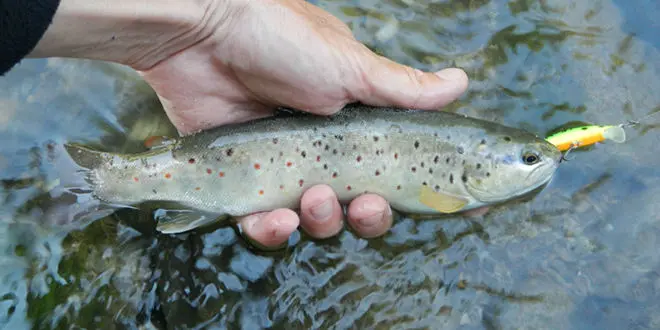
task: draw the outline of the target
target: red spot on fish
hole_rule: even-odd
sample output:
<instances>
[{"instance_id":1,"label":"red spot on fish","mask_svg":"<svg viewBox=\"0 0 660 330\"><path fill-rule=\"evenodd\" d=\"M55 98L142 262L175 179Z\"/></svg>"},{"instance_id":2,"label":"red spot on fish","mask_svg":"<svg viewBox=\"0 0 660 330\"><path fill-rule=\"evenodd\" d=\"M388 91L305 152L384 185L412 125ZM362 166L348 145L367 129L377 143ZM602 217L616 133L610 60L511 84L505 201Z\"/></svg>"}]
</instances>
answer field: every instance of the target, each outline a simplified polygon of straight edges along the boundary
<instances>
[{"instance_id":1,"label":"red spot on fish","mask_svg":"<svg viewBox=\"0 0 660 330\"><path fill-rule=\"evenodd\" d=\"M221 173L220 171L218 175L220 176L218 177L224 177L225 175L225 173L221 171Z\"/></svg>"},{"instance_id":2,"label":"red spot on fish","mask_svg":"<svg viewBox=\"0 0 660 330\"><path fill-rule=\"evenodd\" d=\"M206 170L207 174L212 174L212 170L207 168Z\"/></svg>"},{"instance_id":3,"label":"red spot on fish","mask_svg":"<svg viewBox=\"0 0 660 330\"><path fill-rule=\"evenodd\" d=\"M255 163L254 166L255 169L259 170L261 167L259 163Z\"/></svg>"},{"instance_id":4,"label":"red spot on fish","mask_svg":"<svg viewBox=\"0 0 660 330\"><path fill-rule=\"evenodd\" d=\"M166 173L165 176L165 178L169 179L173 176L169 173Z\"/></svg>"},{"instance_id":5,"label":"red spot on fish","mask_svg":"<svg viewBox=\"0 0 660 330\"><path fill-rule=\"evenodd\" d=\"M195 163L195 159L193 158L191 158L188 160L189 164L194 164Z\"/></svg>"},{"instance_id":6,"label":"red spot on fish","mask_svg":"<svg viewBox=\"0 0 660 330\"><path fill-rule=\"evenodd\" d=\"M316 157L316 161L319 162L320 162L321 158L320 154L319 156Z\"/></svg>"},{"instance_id":7,"label":"red spot on fish","mask_svg":"<svg viewBox=\"0 0 660 330\"><path fill-rule=\"evenodd\" d=\"M282 185L279 186L280 190L284 190L284 186Z\"/></svg>"},{"instance_id":8,"label":"red spot on fish","mask_svg":"<svg viewBox=\"0 0 660 330\"><path fill-rule=\"evenodd\" d=\"M299 186L302 187L304 182L302 179L300 180L299 181Z\"/></svg>"},{"instance_id":9,"label":"red spot on fish","mask_svg":"<svg viewBox=\"0 0 660 330\"><path fill-rule=\"evenodd\" d=\"M334 172L332 175L333 178L336 178L337 176L337 172Z\"/></svg>"},{"instance_id":10,"label":"red spot on fish","mask_svg":"<svg viewBox=\"0 0 660 330\"><path fill-rule=\"evenodd\" d=\"M349 191L352 189L350 185L346 186L346 189Z\"/></svg>"},{"instance_id":11,"label":"red spot on fish","mask_svg":"<svg viewBox=\"0 0 660 330\"><path fill-rule=\"evenodd\" d=\"M148 137L144 142L144 146L148 148L150 148L162 142L163 137L159 136L150 136L152 137Z\"/></svg>"},{"instance_id":12,"label":"red spot on fish","mask_svg":"<svg viewBox=\"0 0 660 330\"><path fill-rule=\"evenodd\" d=\"M380 175L380 171L376 170L375 173L376 176L379 176Z\"/></svg>"},{"instance_id":13,"label":"red spot on fish","mask_svg":"<svg viewBox=\"0 0 660 330\"><path fill-rule=\"evenodd\" d=\"M133 177L133 179L136 183L137 182L139 181L138 177Z\"/></svg>"},{"instance_id":14,"label":"red spot on fish","mask_svg":"<svg viewBox=\"0 0 660 330\"><path fill-rule=\"evenodd\" d=\"M263 195L264 193L264 191L263 190L259 190L259 195Z\"/></svg>"},{"instance_id":15,"label":"red spot on fish","mask_svg":"<svg viewBox=\"0 0 660 330\"><path fill-rule=\"evenodd\" d=\"M292 165L292 161L291 163L290 161L286 163L287 168L288 167L291 167Z\"/></svg>"},{"instance_id":16,"label":"red spot on fish","mask_svg":"<svg viewBox=\"0 0 660 330\"><path fill-rule=\"evenodd\" d=\"M202 189L200 187L196 187L196 188L194 189L198 191Z\"/></svg>"},{"instance_id":17,"label":"red spot on fish","mask_svg":"<svg viewBox=\"0 0 660 330\"><path fill-rule=\"evenodd\" d=\"M357 156L356 161L359 162L363 159L362 158L361 156Z\"/></svg>"},{"instance_id":18,"label":"red spot on fish","mask_svg":"<svg viewBox=\"0 0 660 330\"><path fill-rule=\"evenodd\" d=\"M401 189L401 185L397 185L396 189L399 190Z\"/></svg>"},{"instance_id":19,"label":"red spot on fish","mask_svg":"<svg viewBox=\"0 0 660 330\"><path fill-rule=\"evenodd\" d=\"M394 156L395 159L398 159L398 153L395 153Z\"/></svg>"}]
</instances>

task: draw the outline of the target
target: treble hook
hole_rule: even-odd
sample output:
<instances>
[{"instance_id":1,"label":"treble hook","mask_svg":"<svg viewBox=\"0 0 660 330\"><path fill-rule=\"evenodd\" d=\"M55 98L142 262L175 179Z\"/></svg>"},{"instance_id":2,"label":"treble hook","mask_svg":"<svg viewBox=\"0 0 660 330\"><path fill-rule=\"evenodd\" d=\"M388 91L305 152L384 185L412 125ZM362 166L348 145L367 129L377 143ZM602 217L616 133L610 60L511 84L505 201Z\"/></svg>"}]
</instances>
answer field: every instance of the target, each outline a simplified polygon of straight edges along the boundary
<instances>
[{"instance_id":1,"label":"treble hook","mask_svg":"<svg viewBox=\"0 0 660 330\"><path fill-rule=\"evenodd\" d=\"M573 150L578 148L580 143L578 142L580 141L574 141L566 152L561 156L560 163L565 161L569 161L571 160L567 158L567 155Z\"/></svg>"}]
</instances>

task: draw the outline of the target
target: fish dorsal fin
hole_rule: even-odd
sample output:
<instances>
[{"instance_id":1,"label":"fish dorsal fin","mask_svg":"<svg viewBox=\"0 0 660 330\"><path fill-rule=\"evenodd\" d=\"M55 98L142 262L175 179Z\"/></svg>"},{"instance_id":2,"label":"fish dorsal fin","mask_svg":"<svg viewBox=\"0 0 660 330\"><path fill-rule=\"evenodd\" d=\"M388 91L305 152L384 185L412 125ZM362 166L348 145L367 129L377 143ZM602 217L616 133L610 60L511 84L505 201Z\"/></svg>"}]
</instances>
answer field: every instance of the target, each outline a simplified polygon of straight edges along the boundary
<instances>
[{"instance_id":1,"label":"fish dorsal fin","mask_svg":"<svg viewBox=\"0 0 660 330\"><path fill-rule=\"evenodd\" d=\"M430 187L426 185L423 185L420 190L419 201L423 204L437 211L444 213L453 213L461 210L467 205L468 201L467 199L450 195L443 193L435 191Z\"/></svg>"},{"instance_id":2,"label":"fish dorsal fin","mask_svg":"<svg viewBox=\"0 0 660 330\"><path fill-rule=\"evenodd\" d=\"M620 126L610 126L605 128L603 132L603 137L608 140L610 140L616 143L621 143L625 142L626 138L625 130Z\"/></svg>"},{"instance_id":3,"label":"fish dorsal fin","mask_svg":"<svg viewBox=\"0 0 660 330\"><path fill-rule=\"evenodd\" d=\"M154 212L154 217L157 222L156 230L165 234L173 234L185 232L193 229L207 225L214 222L220 221L223 217L222 215L186 209L182 210L169 210L159 209Z\"/></svg>"}]
</instances>

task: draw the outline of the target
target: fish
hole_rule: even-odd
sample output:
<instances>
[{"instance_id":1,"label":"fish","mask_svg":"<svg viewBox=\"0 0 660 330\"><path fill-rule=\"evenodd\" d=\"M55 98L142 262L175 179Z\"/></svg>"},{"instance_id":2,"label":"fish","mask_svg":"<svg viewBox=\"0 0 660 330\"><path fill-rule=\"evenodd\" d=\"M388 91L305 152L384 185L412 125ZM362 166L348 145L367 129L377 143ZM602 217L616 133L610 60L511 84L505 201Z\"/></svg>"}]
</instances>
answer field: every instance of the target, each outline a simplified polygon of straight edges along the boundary
<instances>
[{"instance_id":1,"label":"fish","mask_svg":"<svg viewBox=\"0 0 660 330\"><path fill-rule=\"evenodd\" d=\"M67 152L83 174L95 198L114 205L134 205L148 201L174 202L182 206L180 212L171 216L160 214L155 228L162 233L173 234L184 232L221 220L281 208L299 209L299 201L305 190L315 185L326 184L333 188L340 202L345 204L363 193L375 193L388 200L393 209L403 213L422 215L450 214L505 202L524 195L547 184L555 174L561 159L561 153L555 146L531 132L451 112L372 106L357 103L348 105L334 115L322 116L313 114L276 116L227 125L168 140L166 144L141 153L121 154L96 150L77 143L64 143Z\"/></svg>"}]
</instances>

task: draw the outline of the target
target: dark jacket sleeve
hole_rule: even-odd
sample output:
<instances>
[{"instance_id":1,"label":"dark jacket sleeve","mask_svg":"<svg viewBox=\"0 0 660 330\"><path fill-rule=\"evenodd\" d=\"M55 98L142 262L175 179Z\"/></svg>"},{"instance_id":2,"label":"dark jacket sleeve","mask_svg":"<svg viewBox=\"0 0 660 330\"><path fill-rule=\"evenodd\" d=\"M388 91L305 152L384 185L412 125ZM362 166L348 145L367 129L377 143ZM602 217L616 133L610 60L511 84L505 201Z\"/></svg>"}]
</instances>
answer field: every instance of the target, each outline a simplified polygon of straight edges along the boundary
<instances>
[{"instance_id":1,"label":"dark jacket sleeve","mask_svg":"<svg viewBox=\"0 0 660 330\"><path fill-rule=\"evenodd\" d=\"M60 0L0 0L0 75L3 75L32 51L41 38L52 21L54 15L59 5Z\"/></svg>"}]
</instances>

